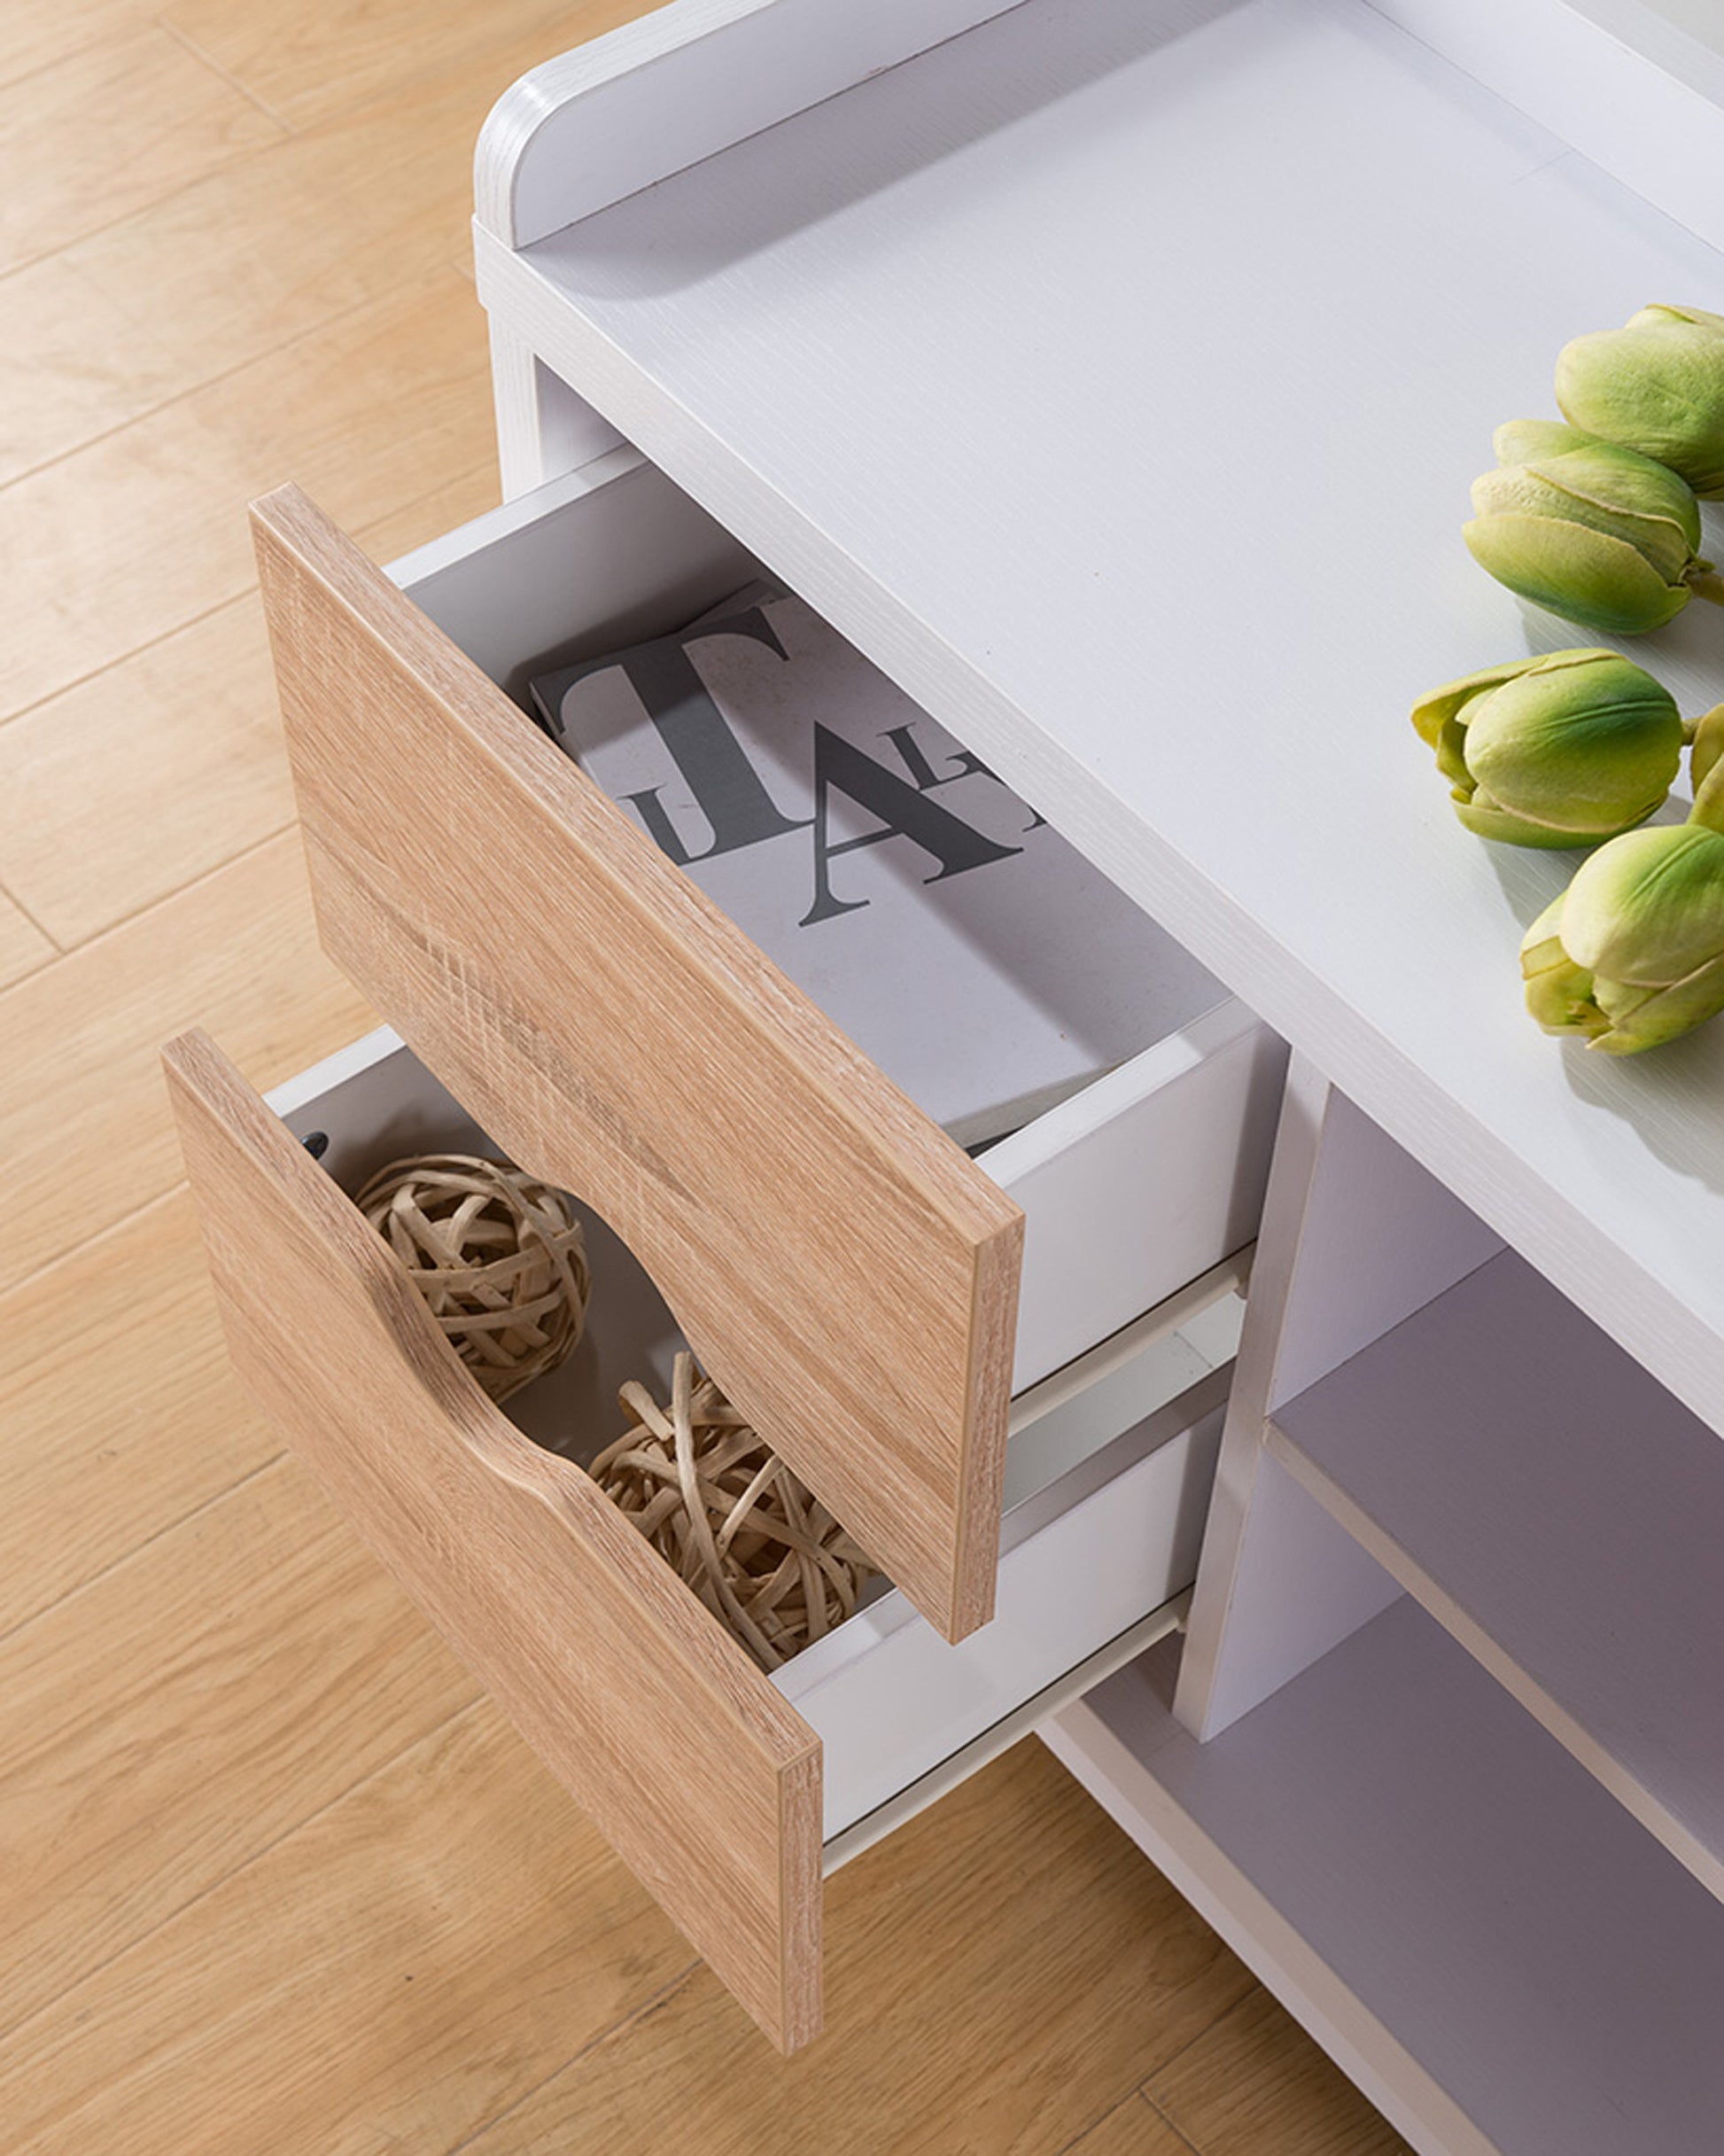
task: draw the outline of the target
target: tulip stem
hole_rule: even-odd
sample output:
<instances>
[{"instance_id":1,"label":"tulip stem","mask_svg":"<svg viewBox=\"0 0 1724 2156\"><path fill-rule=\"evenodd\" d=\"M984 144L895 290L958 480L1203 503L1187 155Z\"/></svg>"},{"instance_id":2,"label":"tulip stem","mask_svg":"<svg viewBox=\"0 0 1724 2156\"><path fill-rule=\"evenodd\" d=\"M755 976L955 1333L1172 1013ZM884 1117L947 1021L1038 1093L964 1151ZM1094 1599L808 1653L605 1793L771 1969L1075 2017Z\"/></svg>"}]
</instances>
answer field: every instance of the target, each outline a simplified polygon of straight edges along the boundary
<instances>
[{"instance_id":1,"label":"tulip stem","mask_svg":"<svg viewBox=\"0 0 1724 2156\"><path fill-rule=\"evenodd\" d=\"M1691 574L1687 579L1691 593L1716 604L1724 605L1724 577L1709 568Z\"/></svg>"}]
</instances>

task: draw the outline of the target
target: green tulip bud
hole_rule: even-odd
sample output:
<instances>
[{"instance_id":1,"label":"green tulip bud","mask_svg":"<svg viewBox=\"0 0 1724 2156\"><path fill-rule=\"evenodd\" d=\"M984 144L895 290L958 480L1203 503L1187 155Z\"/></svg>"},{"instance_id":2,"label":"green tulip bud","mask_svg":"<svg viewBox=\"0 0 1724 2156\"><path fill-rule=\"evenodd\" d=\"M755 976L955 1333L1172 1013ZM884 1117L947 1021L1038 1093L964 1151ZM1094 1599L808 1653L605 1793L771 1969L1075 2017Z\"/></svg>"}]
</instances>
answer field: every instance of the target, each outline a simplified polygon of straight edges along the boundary
<instances>
[{"instance_id":1,"label":"green tulip bud","mask_svg":"<svg viewBox=\"0 0 1724 2156\"><path fill-rule=\"evenodd\" d=\"M1724 497L1724 317L1700 310L1654 306L1641 309L1623 329L1582 336L1565 346L1557 361L1556 389L1557 403L1574 425L1656 460L1677 472L1701 497Z\"/></svg>"},{"instance_id":2,"label":"green tulip bud","mask_svg":"<svg viewBox=\"0 0 1724 2156\"><path fill-rule=\"evenodd\" d=\"M1712 824L1713 828L1724 828L1724 769L1720 769L1717 784L1707 783L1713 771L1724 763L1724 704L1705 713L1689 728L1691 741L1689 778L1695 801L1689 821Z\"/></svg>"},{"instance_id":3,"label":"green tulip bud","mask_svg":"<svg viewBox=\"0 0 1724 2156\"><path fill-rule=\"evenodd\" d=\"M1589 1047L1617 1055L1635 1053L1675 1039L1724 1009L1724 834L1694 822L1628 832L1610 841L1580 866L1567 891L1538 917L1522 941L1521 961L1528 1010L1546 1031L1583 1037Z\"/></svg>"},{"instance_id":4,"label":"green tulip bud","mask_svg":"<svg viewBox=\"0 0 1724 2156\"><path fill-rule=\"evenodd\" d=\"M1501 464L1472 485L1473 519L1463 528L1466 544L1480 565L1520 596L1606 633L1640 633L1662 626L1680 611L1696 590L1724 603L1724 586L1698 555L1700 520L1695 495L1683 479L1649 458L1558 423L1515 421L1498 430L1495 443Z\"/></svg>"},{"instance_id":5,"label":"green tulip bud","mask_svg":"<svg viewBox=\"0 0 1724 2156\"><path fill-rule=\"evenodd\" d=\"M1412 724L1433 749L1463 825L1482 837L1534 847L1593 845L1643 821L1663 802L1678 771L1686 731L1674 698L1643 670L1609 650L1578 649L1535 657L1475 673L1433 692L1413 709Z\"/></svg>"}]
</instances>

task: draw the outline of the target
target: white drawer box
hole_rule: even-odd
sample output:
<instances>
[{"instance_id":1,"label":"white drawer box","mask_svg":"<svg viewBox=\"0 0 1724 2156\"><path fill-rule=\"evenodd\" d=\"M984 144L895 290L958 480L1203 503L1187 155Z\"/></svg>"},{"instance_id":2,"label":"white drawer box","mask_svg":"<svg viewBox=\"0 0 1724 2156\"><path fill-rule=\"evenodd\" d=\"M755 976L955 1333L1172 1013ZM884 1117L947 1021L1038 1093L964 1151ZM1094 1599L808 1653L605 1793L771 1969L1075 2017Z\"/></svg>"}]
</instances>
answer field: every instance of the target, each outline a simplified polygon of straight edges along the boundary
<instances>
[{"instance_id":1,"label":"white drawer box","mask_svg":"<svg viewBox=\"0 0 1724 2156\"><path fill-rule=\"evenodd\" d=\"M240 1370L338 1499L768 2033L791 2049L819 2027L821 1872L863 1847L1175 1623L1174 1602L1193 1576L1231 1366L1215 1368L1172 1330L1239 1281L1231 1265L1024 1397L1017 1410L995 1623L954 1646L890 1588L780 1672L765 1677L580 1469L619 1430L617 1387L629 1376L664 1384L680 1335L661 1297L601 1221L587 1219L594 1288L586 1338L570 1361L498 1410L458 1361L393 1254L342 1193L403 1152L491 1149L488 1137L394 1035L382 1031L280 1090L266 1106L200 1036L173 1044L167 1058L229 1343ZM299 1141L315 1130L330 1140L320 1166Z\"/></svg>"},{"instance_id":2,"label":"white drawer box","mask_svg":"<svg viewBox=\"0 0 1724 2156\"><path fill-rule=\"evenodd\" d=\"M761 565L653 466L625 447L436 542L384 576L292 489L258 505L260 557L321 930L330 953L516 1161L594 1205L641 1260L712 1375L949 1638L985 1623L993 1606L1008 1400L1252 1240L1283 1072L1281 1044L1204 977L1145 1051L972 1162L721 915L509 699L550 653L571 662L680 626L761 572Z\"/></svg>"}]
</instances>

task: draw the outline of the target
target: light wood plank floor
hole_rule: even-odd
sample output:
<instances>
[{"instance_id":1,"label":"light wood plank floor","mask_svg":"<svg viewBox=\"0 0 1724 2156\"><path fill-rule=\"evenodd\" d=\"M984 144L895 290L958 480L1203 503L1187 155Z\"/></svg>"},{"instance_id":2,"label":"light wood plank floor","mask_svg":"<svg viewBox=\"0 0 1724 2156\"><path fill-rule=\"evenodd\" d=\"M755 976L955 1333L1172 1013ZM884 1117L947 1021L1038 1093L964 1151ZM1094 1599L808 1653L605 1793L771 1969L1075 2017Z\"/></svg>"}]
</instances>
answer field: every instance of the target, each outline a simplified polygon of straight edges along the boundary
<instances>
[{"instance_id":1,"label":"light wood plank floor","mask_svg":"<svg viewBox=\"0 0 1724 2156\"><path fill-rule=\"evenodd\" d=\"M370 1014L318 952L310 922L243 525L246 496L295 476L387 558L496 500L483 329L465 260L471 142L490 101L519 71L634 12L639 0L8 0L0 22L0 2138L12 2156L419 2156L902 2150L1127 2156L1378 2156L1402 2144L1040 1747L1026 1744L834 1882L828 1917L831 2035L795 2063L780 2063L247 1406L223 1360L153 1055L159 1039L198 1020L267 1085L362 1031Z\"/></svg>"}]
</instances>

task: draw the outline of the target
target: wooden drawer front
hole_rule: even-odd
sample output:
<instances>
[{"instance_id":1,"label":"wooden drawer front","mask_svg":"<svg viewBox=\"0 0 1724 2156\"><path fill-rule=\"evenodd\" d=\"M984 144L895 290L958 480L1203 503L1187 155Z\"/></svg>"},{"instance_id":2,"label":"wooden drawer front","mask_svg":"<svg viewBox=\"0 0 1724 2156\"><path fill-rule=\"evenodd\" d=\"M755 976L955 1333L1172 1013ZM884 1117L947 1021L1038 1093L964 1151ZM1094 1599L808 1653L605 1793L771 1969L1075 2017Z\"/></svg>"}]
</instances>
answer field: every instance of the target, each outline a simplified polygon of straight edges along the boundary
<instances>
[{"instance_id":1,"label":"wooden drawer front","mask_svg":"<svg viewBox=\"0 0 1724 2156\"><path fill-rule=\"evenodd\" d=\"M891 1588L772 1677L764 1675L576 1464L617 1434L617 1387L631 1374L664 1384L677 1342L674 1322L646 1276L595 1219L586 1223L594 1286L586 1340L573 1358L497 1409L459 1363L396 1257L342 1192L403 1152L489 1149L489 1137L393 1034L377 1034L261 1102L204 1035L171 1043L165 1058L230 1350L242 1375L294 1447L768 2035L788 2051L819 2031L822 1872L935 1797L1173 1615L1165 1606L1191 1584L1229 1374L1174 1333L1239 1274L1200 1284L1018 1404L997 1623L954 1647ZM299 1142L315 1130L329 1141L320 1166Z\"/></svg>"},{"instance_id":2,"label":"wooden drawer front","mask_svg":"<svg viewBox=\"0 0 1724 2156\"><path fill-rule=\"evenodd\" d=\"M333 957L524 1167L592 1203L642 1259L713 1375L948 1638L961 1638L990 1615L1022 1224L1016 1205L848 1041L318 510L290 488L255 510L262 581L321 932Z\"/></svg>"},{"instance_id":3,"label":"wooden drawer front","mask_svg":"<svg viewBox=\"0 0 1724 2156\"><path fill-rule=\"evenodd\" d=\"M195 1032L171 1044L164 1056L229 1348L242 1375L290 1441L684 1932L772 2038L788 2051L817 2033L819 2019L821 1810L819 1742L578 1466L534 1446L486 1399L461 1365L389 1248L206 1038Z\"/></svg>"}]
</instances>

